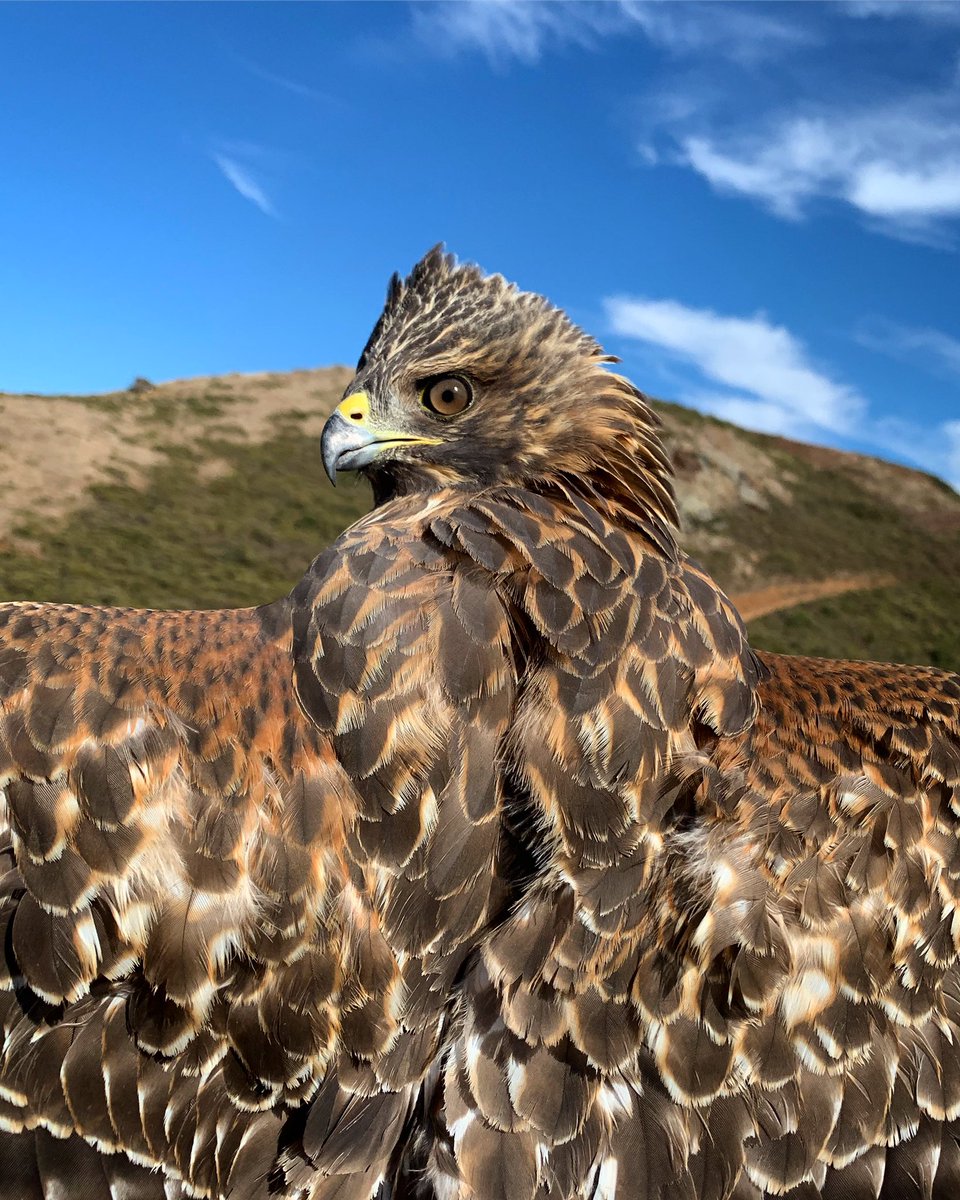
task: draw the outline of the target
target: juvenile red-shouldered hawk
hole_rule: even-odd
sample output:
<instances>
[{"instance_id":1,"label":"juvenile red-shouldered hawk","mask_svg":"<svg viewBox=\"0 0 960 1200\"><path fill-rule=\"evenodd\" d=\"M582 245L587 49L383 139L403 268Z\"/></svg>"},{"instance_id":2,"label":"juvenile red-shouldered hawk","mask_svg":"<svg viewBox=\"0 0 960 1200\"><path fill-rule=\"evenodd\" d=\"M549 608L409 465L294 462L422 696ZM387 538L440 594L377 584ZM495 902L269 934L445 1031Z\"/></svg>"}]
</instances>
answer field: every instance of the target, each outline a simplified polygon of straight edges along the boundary
<instances>
[{"instance_id":1,"label":"juvenile red-shouldered hawk","mask_svg":"<svg viewBox=\"0 0 960 1200\"><path fill-rule=\"evenodd\" d=\"M305 1200L757 1200L761 1197L911 1200L960 1197L960 918L960 679L932 669L794 659L752 652L730 601L677 547L670 470L650 407L593 341L546 301L433 250L390 294L349 389L322 435L325 468L366 472L377 506L318 557L291 595L256 610L160 613L25 603L0 606L0 781L3 785L0 1018L0 1195L8 1200L145 1200L185 1196Z\"/></svg>"}]
</instances>

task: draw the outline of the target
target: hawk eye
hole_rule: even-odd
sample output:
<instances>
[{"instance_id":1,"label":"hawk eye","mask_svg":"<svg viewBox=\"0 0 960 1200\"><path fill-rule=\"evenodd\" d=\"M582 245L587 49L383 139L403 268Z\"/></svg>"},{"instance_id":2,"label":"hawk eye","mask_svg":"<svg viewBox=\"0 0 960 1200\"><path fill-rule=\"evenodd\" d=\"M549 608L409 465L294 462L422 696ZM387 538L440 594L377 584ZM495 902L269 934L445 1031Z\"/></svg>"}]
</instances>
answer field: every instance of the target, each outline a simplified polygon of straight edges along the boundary
<instances>
[{"instance_id":1,"label":"hawk eye","mask_svg":"<svg viewBox=\"0 0 960 1200\"><path fill-rule=\"evenodd\" d=\"M469 384L461 378L453 376L437 378L426 383L422 392L421 401L426 408L441 416L454 416L463 412L471 403L473 396Z\"/></svg>"}]
</instances>

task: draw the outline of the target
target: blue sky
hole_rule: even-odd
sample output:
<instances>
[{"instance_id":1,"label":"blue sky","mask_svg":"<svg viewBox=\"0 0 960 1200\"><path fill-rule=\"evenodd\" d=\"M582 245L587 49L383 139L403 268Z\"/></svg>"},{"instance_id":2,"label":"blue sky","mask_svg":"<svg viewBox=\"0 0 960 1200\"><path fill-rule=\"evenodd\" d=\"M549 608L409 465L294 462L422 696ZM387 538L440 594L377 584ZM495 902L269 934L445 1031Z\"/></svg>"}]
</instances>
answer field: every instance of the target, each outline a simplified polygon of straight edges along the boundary
<instances>
[{"instance_id":1,"label":"blue sky","mask_svg":"<svg viewBox=\"0 0 960 1200\"><path fill-rule=\"evenodd\" d=\"M0 4L0 390L81 393L124 387L138 374L154 379L354 362L380 306L387 278L437 242L556 300L619 355L641 387L748 426L919 464L960 485L960 2L840 0L832 4L619 3L398 3Z\"/></svg>"}]
</instances>

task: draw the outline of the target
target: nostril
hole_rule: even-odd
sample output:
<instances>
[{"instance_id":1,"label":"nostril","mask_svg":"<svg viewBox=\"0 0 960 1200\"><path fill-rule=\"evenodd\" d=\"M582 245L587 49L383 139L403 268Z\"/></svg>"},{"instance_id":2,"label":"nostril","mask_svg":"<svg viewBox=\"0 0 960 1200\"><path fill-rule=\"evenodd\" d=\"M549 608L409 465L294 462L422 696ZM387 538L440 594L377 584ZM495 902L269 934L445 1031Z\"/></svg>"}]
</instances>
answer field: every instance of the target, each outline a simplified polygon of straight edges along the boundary
<instances>
[{"instance_id":1,"label":"nostril","mask_svg":"<svg viewBox=\"0 0 960 1200\"><path fill-rule=\"evenodd\" d=\"M349 419L356 421L360 421L363 419L363 415L361 411L356 411L349 414Z\"/></svg>"}]
</instances>

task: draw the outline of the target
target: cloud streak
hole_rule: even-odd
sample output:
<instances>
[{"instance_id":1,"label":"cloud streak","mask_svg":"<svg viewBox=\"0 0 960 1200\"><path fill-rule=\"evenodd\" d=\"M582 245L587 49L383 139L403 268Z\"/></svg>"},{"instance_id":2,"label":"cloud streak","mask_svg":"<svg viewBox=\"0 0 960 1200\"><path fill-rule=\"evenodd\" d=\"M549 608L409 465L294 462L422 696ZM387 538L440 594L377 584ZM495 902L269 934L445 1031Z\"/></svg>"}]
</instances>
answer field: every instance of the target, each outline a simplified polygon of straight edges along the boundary
<instances>
[{"instance_id":1,"label":"cloud streak","mask_svg":"<svg viewBox=\"0 0 960 1200\"><path fill-rule=\"evenodd\" d=\"M923 21L938 25L960 25L960 7L955 0L843 0L841 7L847 16L859 18L881 18L885 19L904 18Z\"/></svg>"},{"instance_id":2,"label":"cloud streak","mask_svg":"<svg viewBox=\"0 0 960 1200\"><path fill-rule=\"evenodd\" d=\"M326 101L328 97L318 89L282 74L273 71L246 57L230 50L231 57L247 71L265 82L272 84L300 97L305 99Z\"/></svg>"},{"instance_id":3,"label":"cloud streak","mask_svg":"<svg viewBox=\"0 0 960 1200\"><path fill-rule=\"evenodd\" d=\"M223 175L239 194L258 208L266 215L276 218L278 214L271 200L249 170L234 158L215 151L211 157Z\"/></svg>"},{"instance_id":4,"label":"cloud streak","mask_svg":"<svg viewBox=\"0 0 960 1200\"><path fill-rule=\"evenodd\" d=\"M933 374L945 374L955 379L960 378L960 340L937 329L931 328L905 326L884 319L875 319L864 323L856 332L855 339L859 344L892 357L907 360Z\"/></svg>"}]
</instances>

